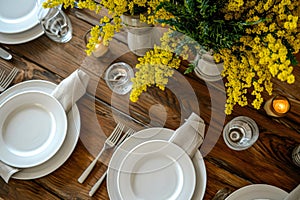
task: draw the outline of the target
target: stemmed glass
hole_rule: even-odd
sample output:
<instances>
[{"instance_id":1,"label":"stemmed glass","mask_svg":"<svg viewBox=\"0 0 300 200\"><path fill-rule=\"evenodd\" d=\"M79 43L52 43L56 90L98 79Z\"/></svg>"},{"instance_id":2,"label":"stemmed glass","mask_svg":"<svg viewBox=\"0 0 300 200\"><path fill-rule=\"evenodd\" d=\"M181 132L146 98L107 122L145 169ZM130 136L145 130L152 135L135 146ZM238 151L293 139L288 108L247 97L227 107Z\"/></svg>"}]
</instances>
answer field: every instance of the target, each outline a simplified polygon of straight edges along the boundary
<instances>
[{"instance_id":1,"label":"stemmed glass","mask_svg":"<svg viewBox=\"0 0 300 200\"><path fill-rule=\"evenodd\" d=\"M223 136L224 140L228 147L234 150L244 150L248 148L254 144L258 138L259 134L259 130L257 125L255 121L252 119L248 117L244 116L239 116L230 121L224 128L223 132Z\"/></svg>"},{"instance_id":2,"label":"stemmed glass","mask_svg":"<svg viewBox=\"0 0 300 200\"><path fill-rule=\"evenodd\" d=\"M44 10L42 8L41 10L38 14L38 18L46 35L51 39L56 42L63 43L65 43L71 40L72 36L72 25L70 20L68 16L58 7L53 7L55 8L50 8L46 14Z\"/></svg>"}]
</instances>

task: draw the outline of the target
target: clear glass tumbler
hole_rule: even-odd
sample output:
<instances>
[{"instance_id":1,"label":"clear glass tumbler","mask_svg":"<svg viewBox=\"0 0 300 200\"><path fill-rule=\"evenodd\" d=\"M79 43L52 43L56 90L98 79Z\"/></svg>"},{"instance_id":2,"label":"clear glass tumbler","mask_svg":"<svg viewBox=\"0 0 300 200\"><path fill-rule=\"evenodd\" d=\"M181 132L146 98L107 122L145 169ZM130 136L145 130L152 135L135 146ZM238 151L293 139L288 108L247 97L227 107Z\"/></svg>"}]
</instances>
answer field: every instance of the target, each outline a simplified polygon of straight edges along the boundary
<instances>
[{"instance_id":1,"label":"clear glass tumbler","mask_svg":"<svg viewBox=\"0 0 300 200\"><path fill-rule=\"evenodd\" d=\"M226 125L224 128L223 132L223 136L224 140L228 147L234 150L244 150L248 148L254 144L258 138L259 136L259 130L257 125L255 121L252 119L248 117L244 116L240 116L233 119L228 123Z\"/></svg>"},{"instance_id":2,"label":"clear glass tumbler","mask_svg":"<svg viewBox=\"0 0 300 200\"><path fill-rule=\"evenodd\" d=\"M38 18L41 24L46 35L51 39L56 42L63 43L65 43L71 40L72 36L72 26L71 22L69 18L60 8L56 7L52 8L50 8L47 13L48 14L44 14L44 12L40 12L39 11Z\"/></svg>"},{"instance_id":3,"label":"clear glass tumbler","mask_svg":"<svg viewBox=\"0 0 300 200\"><path fill-rule=\"evenodd\" d=\"M107 84L112 91L118 94L123 95L127 94L132 88L132 85L131 78L133 78L134 74L132 68L127 64L123 62L117 62L119 63L115 63L108 68L105 73L105 77L104 78Z\"/></svg>"}]
</instances>

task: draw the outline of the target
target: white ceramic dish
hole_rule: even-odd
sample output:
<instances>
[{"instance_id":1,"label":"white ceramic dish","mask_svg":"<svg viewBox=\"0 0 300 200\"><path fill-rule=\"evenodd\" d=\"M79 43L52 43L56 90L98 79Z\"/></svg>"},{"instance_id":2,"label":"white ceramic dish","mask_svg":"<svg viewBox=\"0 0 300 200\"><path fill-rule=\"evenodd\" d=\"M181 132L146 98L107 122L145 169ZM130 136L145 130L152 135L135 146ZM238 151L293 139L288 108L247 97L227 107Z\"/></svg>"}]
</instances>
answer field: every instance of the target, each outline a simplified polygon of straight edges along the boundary
<instances>
[{"instance_id":1,"label":"white ceramic dish","mask_svg":"<svg viewBox=\"0 0 300 200\"><path fill-rule=\"evenodd\" d=\"M20 44L31 41L41 36L44 32L41 25L39 24L26 31L18 33L12 34L0 33L0 43L7 44Z\"/></svg>"},{"instance_id":2,"label":"white ceramic dish","mask_svg":"<svg viewBox=\"0 0 300 200\"><path fill-rule=\"evenodd\" d=\"M1 0L0 3L0 32L10 34L15 33L19 33L30 29L37 25L39 23L38 18L38 13L39 11L44 12L42 7L42 4L43 0L25 0L27 1L21 0Z\"/></svg>"},{"instance_id":3,"label":"white ceramic dish","mask_svg":"<svg viewBox=\"0 0 300 200\"><path fill-rule=\"evenodd\" d=\"M117 188L118 177L118 173L121 163L128 153L138 145L144 142L154 140L163 140L168 141L171 137L174 131L169 129L163 128L148 128L150 129L145 129L138 132L124 141L122 145L115 151L111 159L108 170L107 177L107 187L109 196L111 200L120 200L121 198ZM196 184L192 200L199 200L203 199L206 187L206 173L205 164L200 152L198 150L192 160L195 169L196 177Z\"/></svg>"},{"instance_id":4,"label":"white ceramic dish","mask_svg":"<svg viewBox=\"0 0 300 200\"><path fill-rule=\"evenodd\" d=\"M69 157L73 151L76 145L79 138L80 128L80 114L77 106L74 105L67 115L68 124L68 128L66 137L61 147L55 155L45 162L40 165L28 168L23 169L12 176L12 178L26 180L38 178L45 176L49 174L59 168ZM48 81L38 80L29 80L31 81L26 81L15 85L8 89L0 95L0 104L12 96L21 92L28 91L40 91L50 93L56 88L56 84L52 83Z\"/></svg>"},{"instance_id":5,"label":"white ceramic dish","mask_svg":"<svg viewBox=\"0 0 300 200\"><path fill-rule=\"evenodd\" d=\"M11 166L22 168L31 167L38 165L46 161L54 155L61 146L65 138L67 129L67 120L65 111L59 101L49 94L37 91L30 91L17 94L3 102L0 106L0 111L1 115L0 122L0 157L2 161Z\"/></svg>"},{"instance_id":6,"label":"white ceramic dish","mask_svg":"<svg viewBox=\"0 0 300 200\"><path fill-rule=\"evenodd\" d=\"M40 23L37 24L31 28L25 31L20 32L16 33L10 33L12 34L5 33L1 33L0 31L0 43L7 44L20 44L28 42L33 40L39 37L44 34L44 31ZM45 14L46 14L48 10L45 9ZM61 9L61 4L60 7ZM5 0L1 0L3 1Z\"/></svg>"},{"instance_id":7,"label":"white ceramic dish","mask_svg":"<svg viewBox=\"0 0 300 200\"><path fill-rule=\"evenodd\" d=\"M231 194L225 199L228 200L257 200L261 199L276 200L283 200L288 194L287 192L277 187L271 185L263 184L252 184L254 185L249 185L241 188L237 190Z\"/></svg>"},{"instance_id":8,"label":"white ceramic dish","mask_svg":"<svg viewBox=\"0 0 300 200\"><path fill-rule=\"evenodd\" d=\"M195 170L192 162L190 158L183 149L174 144L164 140L152 140L143 143L131 150L124 159L121 165L118 175L118 187L122 200L131 199L139 199L150 200L154 199L158 200L173 199L191 199L195 186Z\"/></svg>"}]
</instances>

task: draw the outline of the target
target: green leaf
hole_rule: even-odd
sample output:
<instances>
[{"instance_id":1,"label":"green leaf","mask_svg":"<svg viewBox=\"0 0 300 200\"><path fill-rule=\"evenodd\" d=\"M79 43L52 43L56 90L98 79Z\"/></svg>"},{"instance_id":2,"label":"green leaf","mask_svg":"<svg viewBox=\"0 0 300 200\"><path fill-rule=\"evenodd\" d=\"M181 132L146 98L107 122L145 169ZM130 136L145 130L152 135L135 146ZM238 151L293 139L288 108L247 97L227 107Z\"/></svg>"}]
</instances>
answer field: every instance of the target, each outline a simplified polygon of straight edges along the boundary
<instances>
[{"instance_id":1,"label":"green leaf","mask_svg":"<svg viewBox=\"0 0 300 200\"><path fill-rule=\"evenodd\" d=\"M195 67L193 64L189 64L189 66L184 72L184 74L187 74L193 72L193 71Z\"/></svg>"}]
</instances>

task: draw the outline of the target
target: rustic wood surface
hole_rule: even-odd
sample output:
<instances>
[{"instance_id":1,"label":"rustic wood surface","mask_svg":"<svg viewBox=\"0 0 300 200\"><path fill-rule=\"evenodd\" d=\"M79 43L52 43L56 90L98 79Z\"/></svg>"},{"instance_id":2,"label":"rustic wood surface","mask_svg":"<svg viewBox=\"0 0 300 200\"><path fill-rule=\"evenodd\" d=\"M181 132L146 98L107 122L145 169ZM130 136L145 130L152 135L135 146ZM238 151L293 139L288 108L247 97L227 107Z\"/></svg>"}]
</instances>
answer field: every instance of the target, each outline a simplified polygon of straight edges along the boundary
<instances>
[{"instance_id":1,"label":"rustic wood surface","mask_svg":"<svg viewBox=\"0 0 300 200\"><path fill-rule=\"evenodd\" d=\"M111 154L107 155L100 159L95 168L84 184L77 183L77 179L101 149L106 138L112 131L118 120L137 130L157 126L176 129L192 111L197 112L207 124L205 145L199 148L204 156L207 173L207 185L204 200L212 199L216 192L223 188L228 188L233 191L249 184L268 184L276 186L288 192L298 185L300 181L299 167L293 164L291 155L292 151L300 142L300 99L299 66L295 67L296 83L291 85L277 81L274 85L274 94L282 94L296 100L291 102L292 106L290 112L285 117L279 118L268 117L263 109L257 110L250 106L242 107L236 106L232 115L226 117L223 111L224 107L225 94L223 88L223 82L207 83L193 74L183 75L185 66L181 66L176 75L172 77L166 91L161 91L156 88L151 88L141 96L140 100L136 103L129 102L128 95L120 96L112 93L103 80L103 74L106 68L114 62L123 61L133 66L137 63L137 57L128 50L125 31L116 35L110 46L109 52L102 58L87 57L84 51L85 47L83 38L86 31L92 27L93 22L87 22L75 16L75 12L85 13L95 20L99 18L88 11L72 9L66 11L71 19L73 27L73 37L71 41L65 44L59 44L51 41L44 35L32 41L22 44L14 45L0 44L0 46L12 53L13 57L11 61L0 60L0 67L8 70L15 66L20 70L12 85L28 80L41 79L53 82L57 84L78 68L82 69L88 73L91 78L86 95L77 102L81 118L80 138L71 156L59 169L44 177L32 180L21 180L11 179L7 184L0 178L0 199L92 199L109 199L105 180L93 197L89 197L88 193L92 186L105 171ZM258 141L249 149L242 151L233 151L226 146L221 135L224 125L233 118L241 115L249 116L257 122L260 132ZM192 91L185 88L191 87ZM297 57L300 62L299 53Z\"/></svg>"}]
</instances>

